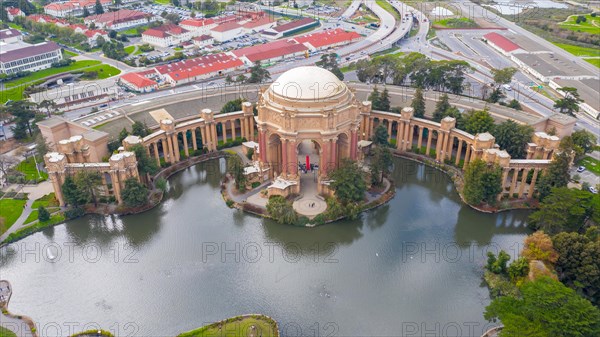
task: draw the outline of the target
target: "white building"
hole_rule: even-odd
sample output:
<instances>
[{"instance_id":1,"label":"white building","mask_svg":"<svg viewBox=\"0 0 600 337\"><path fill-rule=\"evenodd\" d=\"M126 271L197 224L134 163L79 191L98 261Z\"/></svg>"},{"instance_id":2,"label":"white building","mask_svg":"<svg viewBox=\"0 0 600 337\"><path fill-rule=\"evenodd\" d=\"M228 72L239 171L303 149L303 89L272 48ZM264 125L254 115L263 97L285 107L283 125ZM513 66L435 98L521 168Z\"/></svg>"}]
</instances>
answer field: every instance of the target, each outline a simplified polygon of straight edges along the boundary
<instances>
[{"instance_id":1,"label":"white building","mask_svg":"<svg viewBox=\"0 0 600 337\"><path fill-rule=\"evenodd\" d=\"M219 25L210 30L210 35L212 35L215 40L220 42L229 41L242 35L246 34L246 32L242 25L241 25L236 22L228 22Z\"/></svg>"},{"instance_id":2,"label":"white building","mask_svg":"<svg viewBox=\"0 0 600 337\"><path fill-rule=\"evenodd\" d=\"M180 22L179 26L191 32L196 36L198 36L210 34L211 29L217 26L217 24L214 20L210 18L206 19L200 19L190 18L192 19L187 19Z\"/></svg>"},{"instance_id":3,"label":"white building","mask_svg":"<svg viewBox=\"0 0 600 337\"><path fill-rule=\"evenodd\" d=\"M0 42L0 73L10 74L22 71L35 71L50 68L52 63L58 62L63 59L60 46L54 42L44 42L33 45L24 42L20 40L15 41L10 38L11 43ZM0 37L6 34L5 29L0 32ZM1 39L5 41L9 39Z\"/></svg>"},{"instance_id":4,"label":"white building","mask_svg":"<svg viewBox=\"0 0 600 337\"><path fill-rule=\"evenodd\" d=\"M59 2L51 3L45 6L44 7L44 13L56 17L63 17L82 16L85 8L87 8L89 13L95 13L96 0L73 0L66 2ZM108 11L108 7L113 4L112 0L99 0L105 12Z\"/></svg>"},{"instance_id":5,"label":"white building","mask_svg":"<svg viewBox=\"0 0 600 337\"><path fill-rule=\"evenodd\" d=\"M15 18L19 16L25 16L25 14L21 9L13 7L7 7L6 9L8 21L14 21Z\"/></svg>"},{"instance_id":6,"label":"white building","mask_svg":"<svg viewBox=\"0 0 600 337\"><path fill-rule=\"evenodd\" d=\"M10 44L11 43L15 43L21 41L23 41L23 37L20 31L17 31L19 30L13 28L9 28L9 29L0 30L0 43Z\"/></svg>"},{"instance_id":7,"label":"white building","mask_svg":"<svg viewBox=\"0 0 600 337\"><path fill-rule=\"evenodd\" d=\"M121 9L114 12L107 12L102 14L89 16L84 19L84 23L89 26L93 22L96 28L99 28L113 30L122 30L147 24L152 21L156 21L157 17L144 12L125 9Z\"/></svg>"},{"instance_id":8,"label":"white building","mask_svg":"<svg viewBox=\"0 0 600 337\"><path fill-rule=\"evenodd\" d=\"M179 44L185 41L191 40L193 36L193 33L176 25L172 24L165 25L149 29L142 33L142 41L149 44L160 47L165 47L174 46Z\"/></svg>"}]
</instances>

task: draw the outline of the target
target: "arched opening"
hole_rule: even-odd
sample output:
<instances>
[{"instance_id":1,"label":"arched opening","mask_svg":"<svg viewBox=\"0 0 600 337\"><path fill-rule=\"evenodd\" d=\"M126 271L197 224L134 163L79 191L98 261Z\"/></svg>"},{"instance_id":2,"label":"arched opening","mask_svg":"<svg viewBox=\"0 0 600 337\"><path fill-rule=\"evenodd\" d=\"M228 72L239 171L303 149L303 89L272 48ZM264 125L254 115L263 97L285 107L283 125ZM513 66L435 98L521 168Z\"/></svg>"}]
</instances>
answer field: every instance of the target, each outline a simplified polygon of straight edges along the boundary
<instances>
[{"instance_id":1,"label":"arched opening","mask_svg":"<svg viewBox=\"0 0 600 337\"><path fill-rule=\"evenodd\" d=\"M345 133L341 133L338 137L337 144L338 149L337 152L337 161L338 165L340 163L342 159L351 157L350 156L350 143L349 138Z\"/></svg>"}]
</instances>

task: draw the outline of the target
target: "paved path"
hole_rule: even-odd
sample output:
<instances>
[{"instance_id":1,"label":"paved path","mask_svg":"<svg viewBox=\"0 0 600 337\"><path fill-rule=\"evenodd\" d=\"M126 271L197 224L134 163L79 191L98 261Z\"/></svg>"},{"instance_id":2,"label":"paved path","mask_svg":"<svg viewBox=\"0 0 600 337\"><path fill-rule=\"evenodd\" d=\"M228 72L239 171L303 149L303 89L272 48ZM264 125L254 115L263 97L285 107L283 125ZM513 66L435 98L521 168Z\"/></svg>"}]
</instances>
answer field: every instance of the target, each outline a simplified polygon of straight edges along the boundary
<instances>
[{"instance_id":1,"label":"paved path","mask_svg":"<svg viewBox=\"0 0 600 337\"><path fill-rule=\"evenodd\" d=\"M0 326L8 329L12 331L19 337L33 337L34 335L31 330L28 324L24 320L9 316L5 315L3 311L0 314ZM0 305L2 308L6 308L12 294L12 289L9 282L5 280L0 280Z\"/></svg>"},{"instance_id":2,"label":"paved path","mask_svg":"<svg viewBox=\"0 0 600 337\"><path fill-rule=\"evenodd\" d=\"M0 236L0 242L4 241L9 235L26 226L25 221L29 216L33 210L32 205L35 200L40 198L43 196L53 192L53 188L51 183L48 180L37 185L29 186L24 186L21 191L28 194L28 199L26 203L22 214L8 230ZM10 185L6 190L14 189L17 192L20 188L15 185Z\"/></svg>"}]
</instances>

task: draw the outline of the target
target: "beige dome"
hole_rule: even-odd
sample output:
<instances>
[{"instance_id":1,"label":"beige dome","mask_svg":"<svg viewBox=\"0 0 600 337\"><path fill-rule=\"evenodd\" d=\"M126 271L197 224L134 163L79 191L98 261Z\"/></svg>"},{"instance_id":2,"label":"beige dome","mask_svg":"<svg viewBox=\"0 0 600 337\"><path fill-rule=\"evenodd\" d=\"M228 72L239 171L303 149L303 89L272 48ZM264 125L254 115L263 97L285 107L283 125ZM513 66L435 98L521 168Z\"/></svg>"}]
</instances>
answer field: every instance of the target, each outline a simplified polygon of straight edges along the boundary
<instances>
[{"instance_id":1,"label":"beige dome","mask_svg":"<svg viewBox=\"0 0 600 337\"><path fill-rule=\"evenodd\" d=\"M292 100L320 100L334 96L343 92L346 88L345 84L341 81L331 72L322 68L314 66L302 66L287 71L283 74L270 85L270 90L277 95Z\"/></svg>"}]
</instances>

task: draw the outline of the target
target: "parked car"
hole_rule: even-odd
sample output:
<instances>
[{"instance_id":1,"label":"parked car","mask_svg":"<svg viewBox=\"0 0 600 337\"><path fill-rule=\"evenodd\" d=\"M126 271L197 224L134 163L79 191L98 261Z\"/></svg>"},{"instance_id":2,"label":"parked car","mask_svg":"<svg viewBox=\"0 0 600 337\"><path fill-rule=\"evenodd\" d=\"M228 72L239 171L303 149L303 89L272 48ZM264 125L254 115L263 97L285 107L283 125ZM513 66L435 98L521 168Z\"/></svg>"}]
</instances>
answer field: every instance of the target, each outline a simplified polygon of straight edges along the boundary
<instances>
[{"instance_id":1,"label":"parked car","mask_svg":"<svg viewBox=\"0 0 600 337\"><path fill-rule=\"evenodd\" d=\"M587 169L583 166L579 166L577 170L577 172L581 173L582 172L586 170Z\"/></svg>"},{"instance_id":2,"label":"parked car","mask_svg":"<svg viewBox=\"0 0 600 337\"><path fill-rule=\"evenodd\" d=\"M594 194L598 194L598 190L594 187L589 187L589 191Z\"/></svg>"}]
</instances>

